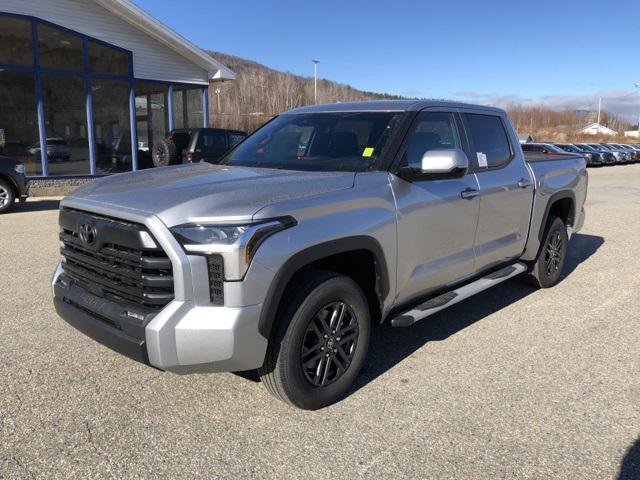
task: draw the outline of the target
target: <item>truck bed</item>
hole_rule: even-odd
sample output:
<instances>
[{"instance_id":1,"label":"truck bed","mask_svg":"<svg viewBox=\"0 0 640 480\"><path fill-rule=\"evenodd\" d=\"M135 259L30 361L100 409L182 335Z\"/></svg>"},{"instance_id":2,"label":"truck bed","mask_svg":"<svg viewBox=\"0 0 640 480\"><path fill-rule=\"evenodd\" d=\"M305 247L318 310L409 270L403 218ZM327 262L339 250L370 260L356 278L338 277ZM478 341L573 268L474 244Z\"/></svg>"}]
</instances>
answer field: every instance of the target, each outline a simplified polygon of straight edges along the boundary
<instances>
[{"instance_id":1,"label":"truck bed","mask_svg":"<svg viewBox=\"0 0 640 480\"><path fill-rule=\"evenodd\" d=\"M545 154L534 152L523 152L528 166L534 179L534 198L529 236L526 249L522 259L531 260L536 257L540 244L540 237L544 228L543 222L546 216L548 206L560 197L567 196L573 196L572 201L575 206L570 233L580 229L580 223L585 217L580 213L586 197L587 187L587 178L586 161L582 156L571 154Z\"/></svg>"}]
</instances>

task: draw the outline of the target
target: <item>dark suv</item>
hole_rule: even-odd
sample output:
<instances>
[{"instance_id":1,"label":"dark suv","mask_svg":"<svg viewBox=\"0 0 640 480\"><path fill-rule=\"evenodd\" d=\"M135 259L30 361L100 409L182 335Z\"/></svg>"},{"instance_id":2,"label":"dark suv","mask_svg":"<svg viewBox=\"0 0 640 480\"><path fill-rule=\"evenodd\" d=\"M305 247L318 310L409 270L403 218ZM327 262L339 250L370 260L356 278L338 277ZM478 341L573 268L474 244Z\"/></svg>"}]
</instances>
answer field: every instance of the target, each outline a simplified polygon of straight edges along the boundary
<instances>
[{"instance_id":1,"label":"dark suv","mask_svg":"<svg viewBox=\"0 0 640 480\"><path fill-rule=\"evenodd\" d=\"M234 130L211 128L196 128L192 129L175 129L168 133L165 139L155 143L152 150L152 155L154 166L161 166L204 161L215 163L227 152L247 137L246 132Z\"/></svg>"},{"instance_id":2,"label":"dark suv","mask_svg":"<svg viewBox=\"0 0 640 480\"><path fill-rule=\"evenodd\" d=\"M10 157L0 156L0 214L4 213L11 208L17 198L22 199L26 198L26 188L25 165Z\"/></svg>"}]
</instances>

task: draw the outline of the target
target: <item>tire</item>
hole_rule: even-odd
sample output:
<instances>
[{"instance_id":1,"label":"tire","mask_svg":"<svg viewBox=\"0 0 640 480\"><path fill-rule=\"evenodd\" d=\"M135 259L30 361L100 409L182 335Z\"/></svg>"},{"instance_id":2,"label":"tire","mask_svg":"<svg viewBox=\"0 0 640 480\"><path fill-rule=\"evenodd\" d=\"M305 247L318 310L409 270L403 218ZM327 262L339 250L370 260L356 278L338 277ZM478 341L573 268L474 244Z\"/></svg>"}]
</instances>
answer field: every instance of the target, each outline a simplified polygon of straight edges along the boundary
<instances>
[{"instance_id":1,"label":"tire","mask_svg":"<svg viewBox=\"0 0 640 480\"><path fill-rule=\"evenodd\" d=\"M545 232L539 254L530 271L525 277L526 281L530 284L538 288L548 288L554 286L560 281L562 270L566 260L568 245L568 239L566 225L560 218L550 215L547 221Z\"/></svg>"},{"instance_id":2,"label":"tire","mask_svg":"<svg viewBox=\"0 0 640 480\"><path fill-rule=\"evenodd\" d=\"M16 192L13 186L9 181L0 178L0 214L4 213L10 209L14 205L16 197Z\"/></svg>"},{"instance_id":3,"label":"tire","mask_svg":"<svg viewBox=\"0 0 640 480\"><path fill-rule=\"evenodd\" d=\"M353 280L338 273L322 271L309 271L295 281L296 289L285 296L268 346L264 364L258 371L262 382L271 394L290 405L303 409L314 410L330 405L340 400L348 391L365 362L370 336L370 313L365 295Z\"/></svg>"},{"instance_id":4,"label":"tire","mask_svg":"<svg viewBox=\"0 0 640 480\"><path fill-rule=\"evenodd\" d=\"M177 148L174 142L168 139L163 139L153 144L152 150L152 159L154 166L159 167L178 164L177 152Z\"/></svg>"}]
</instances>

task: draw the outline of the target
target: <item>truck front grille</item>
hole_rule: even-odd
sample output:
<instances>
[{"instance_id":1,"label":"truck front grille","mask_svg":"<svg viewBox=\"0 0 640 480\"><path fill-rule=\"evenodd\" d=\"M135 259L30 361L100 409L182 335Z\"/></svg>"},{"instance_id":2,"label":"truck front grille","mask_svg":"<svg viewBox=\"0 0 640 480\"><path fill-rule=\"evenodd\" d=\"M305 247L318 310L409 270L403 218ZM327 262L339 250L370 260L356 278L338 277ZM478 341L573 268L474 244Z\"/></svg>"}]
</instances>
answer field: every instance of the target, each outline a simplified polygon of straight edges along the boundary
<instances>
[{"instance_id":1,"label":"truck front grille","mask_svg":"<svg viewBox=\"0 0 640 480\"><path fill-rule=\"evenodd\" d=\"M162 308L174 298L174 285L171 261L160 247L149 247L149 241L152 237L145 226L69 209L63 209L60 215L60 227L61 253L63 257L63 268L65 275L86 290L99 297L139 305L156 310ZM80 233L80 229L90 224L96 234L94 241L89 245Z\"/></svg>"}]
</instances>

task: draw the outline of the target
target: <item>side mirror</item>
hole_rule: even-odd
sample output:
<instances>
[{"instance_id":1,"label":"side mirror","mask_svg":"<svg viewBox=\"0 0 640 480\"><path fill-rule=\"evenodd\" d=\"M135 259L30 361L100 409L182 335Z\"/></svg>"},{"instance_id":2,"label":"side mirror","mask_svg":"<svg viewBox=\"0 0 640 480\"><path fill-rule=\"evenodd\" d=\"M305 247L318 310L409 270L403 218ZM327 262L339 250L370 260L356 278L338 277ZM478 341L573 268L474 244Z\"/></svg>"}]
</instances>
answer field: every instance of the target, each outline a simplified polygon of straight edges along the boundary
<instances>
[{"instance_id":1,"label":"side mirror","mask_svg":"<svg viewBox=\"0 0 640 480\"><path fill-rule=\"evenodd\" d=\"M469 166L468 158L462 150L458 149L436 149L425 152L421 161L421 168L407 167L402 167L398 172L398 176L408 181L445 179L458 178L463 177L467 173Z\"/></svg>"}]
</instances>

